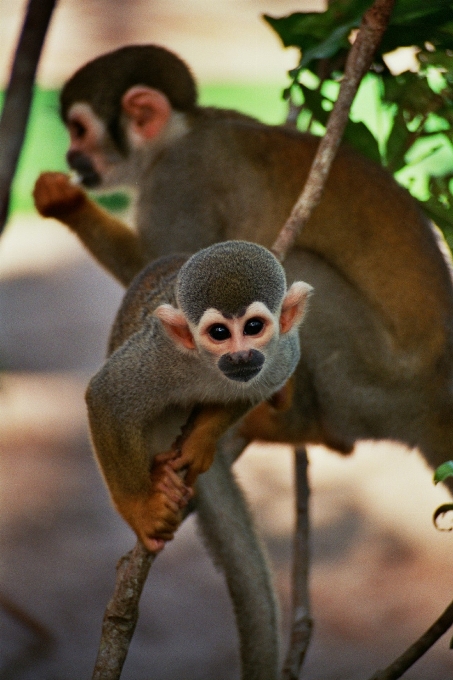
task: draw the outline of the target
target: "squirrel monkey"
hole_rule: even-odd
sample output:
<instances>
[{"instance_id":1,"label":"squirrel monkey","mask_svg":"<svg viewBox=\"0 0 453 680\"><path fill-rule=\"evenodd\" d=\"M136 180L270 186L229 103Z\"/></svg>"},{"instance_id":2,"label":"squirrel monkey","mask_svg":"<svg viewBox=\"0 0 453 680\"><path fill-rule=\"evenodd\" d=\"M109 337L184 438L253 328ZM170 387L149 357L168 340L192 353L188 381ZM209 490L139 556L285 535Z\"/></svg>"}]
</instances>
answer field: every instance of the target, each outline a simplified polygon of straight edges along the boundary
<instances>
[{"instance_id":1,"label":"squirrel monkey","mask_svg":"<svg viewBox=\"0 0 453 680\"><path fill-rule=\"evenodd\" d=\"M300 356L298 328L303 318L311 286L298 280L287 290L285 272L275 257L265 247L241 241L231 241L214 245L190 257L167 256L146 267L127 292L112 330L107 361L90 382L86 396L93 444L115 506L149 551L156 552L171 538L181 519L180 510L191 496L191 488L198 475L210 468L219 437L249 409L283 389L295 369ZM200 406L192 430L182 444L179 457L168 451L194 407ZM177 473L186 467L187 472L184 482Z\"/></svg>"}]
</instances>

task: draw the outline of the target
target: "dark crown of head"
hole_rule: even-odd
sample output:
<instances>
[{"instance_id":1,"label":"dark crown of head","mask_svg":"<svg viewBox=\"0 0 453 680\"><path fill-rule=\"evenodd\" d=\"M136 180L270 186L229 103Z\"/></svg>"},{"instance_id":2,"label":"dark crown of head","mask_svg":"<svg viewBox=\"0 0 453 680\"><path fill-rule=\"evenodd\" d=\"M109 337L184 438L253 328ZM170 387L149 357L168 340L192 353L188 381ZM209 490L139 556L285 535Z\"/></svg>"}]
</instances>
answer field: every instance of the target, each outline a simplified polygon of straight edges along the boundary
<instances>
[{"instance_id":1,"label":"dark crown of head","mask_svg":"<svg viewBox=\"0 0 453 680\"><path fill-rule=\"evenodd\" d=\"M242 314L245 308L255 301L259 301L265 304L272 313L276 312L286 291L286 280L284 270L272 253L265 248L256 244L240 241L231 241L216 244L197 253L184 264L179 273L177 289L178 304L192 322L198 323L205 310L213 307L228 316L236 316Z\"/></svg>"},{"instance_id":2,"label":"dark crown of head","mask_svg":"<svg viewBox=\"0 0 453 680\"><path fill-rule=\"evenodd\" d=\"M125 91L135 85L143 85L155 88L166 94L174 108L183 111L191 110L196 106L197 92L195 81L188 67L178 56L162 47L154 45L130 45L100 56L80 68L68 81L62 90L60 99L62 119L66 120L68 109L74 101L88 101L98 116L109 124L111 117L119 115L121 98Z\"/></svg>"}]
</instances>

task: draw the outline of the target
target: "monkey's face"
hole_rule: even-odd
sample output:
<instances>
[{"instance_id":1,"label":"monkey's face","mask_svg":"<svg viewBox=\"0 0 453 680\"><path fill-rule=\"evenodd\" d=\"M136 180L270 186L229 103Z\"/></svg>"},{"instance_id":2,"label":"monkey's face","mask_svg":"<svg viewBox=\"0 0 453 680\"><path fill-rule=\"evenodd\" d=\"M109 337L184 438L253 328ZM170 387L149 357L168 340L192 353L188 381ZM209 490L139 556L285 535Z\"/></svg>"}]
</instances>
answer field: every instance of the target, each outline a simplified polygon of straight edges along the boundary
<instances>
[{"instance_id":1,"label":"monkey's face","mask_svg":"<svg viewBox=\"0 0 453 680\"><path fill-rule=\"evenodd\" d=\"M206 367L206 380L212 375L212 366L221 378L241 383L247 383L258 377L266 365L278 359L278 347L281 336L292 332L296 332L304 314L305 304L311 289L309 285L302 282L295 282L286 293L278 310L274 314L262 301L256 301L243 308L240 313L233 316L222 312L212 307L206 309L197 324L187 319L183 311L168 304L163 304L156 308L154 315L159 318L167 334L177 347L185 351L197 352L201 361Z\"/></svg>"},{"instance_id":2,"label":"monkey's face","mask_svg":"<svg viewBox=\"0 0 453 680\"><path fill-rule=\"evenodd\" d=\"M68 112L66 123L70 137L70 145L66 156L68 164L78 175L83 185L90 188L113 186L118 183L117 177L119 173L118 166L123 162L124 158L109 135L103 122L93 111L87 103L78 102L72 105Z\"/></svg>"},{"instance_id":3,"label":"monkey's face","mask_svg":"<svg viewBox=\"0 0 453 680\"><path fill-rule=\"evenodd\" d=\"M110 123L99 117L87 102L75 102L69 107L65 120L70 136L70 146L66 156L69 166L78 173L83 184L89 188L110 188L127 185L134 186L142 180L142 172L148 167L154 155L164 146L187 132L189 128L185 115L179 112L174 112L167 97L159 91L152 88L137 85L128 89L122 96L120 113L113 123L116 134L110 135Z\"/></svg>"},{"instance_id":4,"label":"monkey's face","mask_svg":"<svg viewBox=\"0 0 453 680\"><path fill-rule=\"evenodd\" d=\"M278 321L262 302L254 302L245 309L241 315L231 318L214 309L208 309L203 315L195 332L196 342L200 349L205 351L212 357L221 373L230 380L241 382L247 382L258 376L265 363L268 346L273 338L278 334Z\"/></svg>"}]
</instances>

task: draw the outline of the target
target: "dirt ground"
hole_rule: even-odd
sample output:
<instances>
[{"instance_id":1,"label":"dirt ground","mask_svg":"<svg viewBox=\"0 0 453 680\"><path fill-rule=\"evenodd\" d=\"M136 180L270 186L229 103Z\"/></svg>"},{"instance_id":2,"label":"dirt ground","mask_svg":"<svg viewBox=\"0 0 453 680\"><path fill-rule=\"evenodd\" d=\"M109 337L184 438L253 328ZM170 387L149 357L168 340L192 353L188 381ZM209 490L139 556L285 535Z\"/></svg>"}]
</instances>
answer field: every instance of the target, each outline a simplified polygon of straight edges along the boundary
<instances>
[{"instance_id":1,"label":"dirt ground","mask_svg":"<svg viewBox=\"0 0 453 680\"><path fill-rule=\"evenodd\" d=\"M0 355L4 370L0 380L0 680L80 680L91 677L103 612L112 591L116 561L135 544L133 534L111 508L88 444L83 394L88 377L102 361L109 325L122 294L120 287L90 261L71 235L50 220L11 224L0 245ZM385 666L432 623L450 601L453 591L453 534L435 531L430 520L434 509L447 498L418 457L395 446L363 444L353 456L345 459L320 448L309 450L310 460L313 565L311 587L315 629L305 668L305 680L366 680L376 669ZM140 619L123 674L124 680L234 680L239 672L236 634L231 606L222 575L215 570L197 532L195 519L190 517L153 566L142 598ZM253 447L246 452L236 467L268 549L282 612L282 650L286 647L290 588L291 538L293 526L292 457L288 447ZM412 680L450 680L453 676L453 658L447 634L405 677ZM25 611L51 634L51 643L44 647L41 632L9 611L5 598Z\"/></svg>"}]
</instances>

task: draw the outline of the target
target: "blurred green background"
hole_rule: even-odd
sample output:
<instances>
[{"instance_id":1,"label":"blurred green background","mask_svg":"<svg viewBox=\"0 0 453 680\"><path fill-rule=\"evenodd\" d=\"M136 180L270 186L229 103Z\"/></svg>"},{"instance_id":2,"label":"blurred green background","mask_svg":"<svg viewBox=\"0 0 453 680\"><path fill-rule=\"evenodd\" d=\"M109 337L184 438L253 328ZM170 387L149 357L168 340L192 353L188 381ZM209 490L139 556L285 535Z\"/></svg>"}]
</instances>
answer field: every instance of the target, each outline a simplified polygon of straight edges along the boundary
<instances>
[{"instance_id":1,"label":"blurred green background","mask_svg":"<svg viewBox=\"0 0 453 680\"><path fill-rule=\"evenodd\" d=\"M29 212L34 210L31 193L36 179L40 172L47 170L67 171L65 156L68 140L66 131L59 118L58 90L36 87L35 94L26 137L13 187L11 203L11 215L18 212ZM237 109L270 124L282 124L286 115L287 105L281 96L285 82L269 84L233 83L207 84L200 87L200 104ZM453 147L445 140L432 138L429 146L437 146L436 153L426 158L426 150L420 148L418 155L396 176L401 183L411 188L411 192L422 200L426 200L429 173L443 173L446 168L453 168ZM379 108L377 99L373 91L375 84L372 77L368 77L363 82L353 107L352 116L354 120L364 122L372 131L375 137L384 139L388 133L390 124L389 112ZM99 198L101 203L111 209L124 207L124 200L113 195Z\"/></svg>"},{"instance_id":2,"label":"blurred green background","mask_svg":"<svg viewBox=\"0 0 453 680\"><path fill-rule=\"evenodd\" d=\"M67 133L59 118L58 90L50 90L36 87L26 137L13 187L11 202L11 214L18 212L27 212L34 209L31 193L36 179L40 172L47 170L66 171L65 154L68 142ZM226 108L235 108L245 113L255 116L266 123L275 124L281 123L285 119L286 105L281 95L284 84L256 85L235 83L237 84L212 84L200 88L200 101L202 105L215 106ZM101 202L108 207L115 208L115 201L106 199Z\"/></svg>"}]
</instances>

